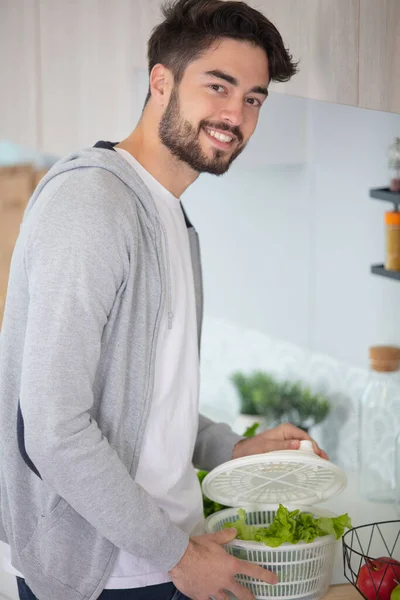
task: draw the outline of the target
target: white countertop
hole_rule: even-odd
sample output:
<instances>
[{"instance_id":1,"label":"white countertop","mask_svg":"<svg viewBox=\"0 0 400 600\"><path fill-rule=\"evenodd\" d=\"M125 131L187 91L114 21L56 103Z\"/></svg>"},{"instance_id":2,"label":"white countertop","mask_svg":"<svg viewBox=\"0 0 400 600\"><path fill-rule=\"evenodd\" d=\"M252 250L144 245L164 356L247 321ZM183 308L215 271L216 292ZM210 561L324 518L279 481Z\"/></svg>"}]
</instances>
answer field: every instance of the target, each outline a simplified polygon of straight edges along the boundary
<instances>
[{"instance_id":1,"label":"white countertop","mask_svg":"<svg viewBox=\"0 0 400 600\"><path fill-rule=\"evenodd\" d=\"M388 504L369 502L360 496L358 489L358 476L357 472L351 471L345 471L348 480L346 489L339 495L318 505L322 508L332 511L338 515L348 513L352 521L353 527L373 523L394 520L400 520L400 513L394 504ZM332 584L335 584L347 582L344 576L342 541L337 543L335 562ZM373 556L374 551L372 546L370 553Z\"/></svg>"}]
</instances>

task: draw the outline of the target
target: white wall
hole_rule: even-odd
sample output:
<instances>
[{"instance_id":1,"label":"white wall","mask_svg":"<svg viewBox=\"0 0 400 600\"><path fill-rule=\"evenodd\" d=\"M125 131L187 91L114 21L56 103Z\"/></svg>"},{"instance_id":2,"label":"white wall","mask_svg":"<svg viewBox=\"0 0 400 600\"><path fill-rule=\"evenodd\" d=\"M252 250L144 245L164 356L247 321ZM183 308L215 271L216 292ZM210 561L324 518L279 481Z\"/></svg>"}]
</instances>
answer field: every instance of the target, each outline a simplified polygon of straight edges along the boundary
<instances>
[{"instance_id":1,"label":"white wall","mask_svg":"<svg viewBox=\"0 0 400 600\"><path fill-rule=\"evenodd\" d=\"M268 138L268 111L275 113L277 105L284 104L287 116L295 113L305 120L307 133L306 161L300 165L272 166L268 160L262 166L263 142L262 136L248 150L244 167L239 160L222 179L204 175L184 194L184 204L200 233L203 253L207 316L228 320L271 336L297 344L307 349L356 366L366 366L368 345L378 343L400 343L400 321L397 317L397 308L400 304L400 284L369 274L370 263L384 261L384 235L383 214L391 205L369 199L369 188L387 185L387 148L393 137L400 134L400 115L396 115L272 94L262 112L261 127ZM270 120L271 135L276 139L280 128L287 133L287 117L282 114L279 121ZM306 102L307 111L299 112ZM252 158L256 166L251 169Z\"/></svg>"}]
</instances>

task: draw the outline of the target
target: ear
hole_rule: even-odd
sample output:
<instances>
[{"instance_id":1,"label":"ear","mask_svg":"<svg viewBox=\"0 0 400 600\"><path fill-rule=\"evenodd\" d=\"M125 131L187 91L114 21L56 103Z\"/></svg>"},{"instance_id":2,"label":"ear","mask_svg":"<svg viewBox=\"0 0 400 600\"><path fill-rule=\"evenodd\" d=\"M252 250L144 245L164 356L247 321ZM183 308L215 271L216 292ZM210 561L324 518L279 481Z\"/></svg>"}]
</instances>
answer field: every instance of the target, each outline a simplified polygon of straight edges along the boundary
<instances>
[{"instance_id":1,"label":"ear","mask_svg":"<svg viewBox=\"0 0 400 600\"><path fill-rule=\"evenodd\" d=\"M152 99L160 106L164 106L168 103L171 87L171 79L172 75L168 69L164 65L160 64L156 64L151 71L149 81L151 92Z\"/></svg>"}]
</instances>

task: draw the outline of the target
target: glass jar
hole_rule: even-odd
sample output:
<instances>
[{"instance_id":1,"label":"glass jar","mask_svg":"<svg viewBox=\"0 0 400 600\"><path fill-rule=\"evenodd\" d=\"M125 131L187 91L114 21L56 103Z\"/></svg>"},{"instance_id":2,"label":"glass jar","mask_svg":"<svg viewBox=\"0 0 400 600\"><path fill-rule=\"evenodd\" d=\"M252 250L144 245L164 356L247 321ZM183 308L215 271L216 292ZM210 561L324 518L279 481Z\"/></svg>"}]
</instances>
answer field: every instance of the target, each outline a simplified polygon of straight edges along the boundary
<instances>
[{"instance_id":1,"label":"glass jar","mask_svg":"<svg viewBox=\"0 0 400 600\"><path fill-rule=\"evenodd\" d=\"M395 500L397 516L398 516L400 520L400 433L396 437L395 452L395 470L396 476L395 474L396 487Z\"/></svg>"},{"instance_id":2,"label":"glass jar","mask_svg":"<svg viewBox=\"0 0 400 600\"><path fill-rule=\"evenodd\" d=\"M400 430L400 348L393 346L375 346L370 348L370 377L360 402L359 421L359 483L361 495L366 499L377 502L396 502L396 453L395 448L396 438Z\"/></svg>"},{"instance_id":3,"label":"glass jar","mask_svg":"<svg viewBox=\"0 0 400 600\"><path fill-rule=\"evenodd\" d=\"M400 271L400 212L394 211L385 213L386 239L385 268L389 270Z\"/></svg>"},{"instance_id":4,"label":"glass jar","mask_svg":"<svg viewBox=\"0 0 400 600\"><path fill-rule=\"evenodd\" d=\"M396 137L392 143L389 148L389 187L392 192L400 192L400 138Z\"/></svg>"}]
</instances>

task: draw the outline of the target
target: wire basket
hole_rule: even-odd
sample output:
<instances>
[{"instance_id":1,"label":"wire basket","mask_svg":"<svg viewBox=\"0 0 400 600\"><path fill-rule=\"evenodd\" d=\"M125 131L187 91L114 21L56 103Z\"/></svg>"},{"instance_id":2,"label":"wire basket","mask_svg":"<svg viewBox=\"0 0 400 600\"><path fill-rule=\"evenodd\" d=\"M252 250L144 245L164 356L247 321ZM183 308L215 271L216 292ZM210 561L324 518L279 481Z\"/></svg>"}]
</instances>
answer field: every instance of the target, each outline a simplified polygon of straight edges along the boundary
<instances>
[{"instance_id":1,"label":"wire basket","mask_svg":"<svg viewBox=\"0 0 400 600\"><path fill-rule=\"evenodd\" d=\"M313 600L319 600L325 596L331 581L334 562L336 540L330 534L317 539L312 543L284 544L276 548L271 548L260 542L249 542L235 539L225 545L225 549L234 556L240 559L255 563L277 574L279 579L278 584L267 584L259 580L238 574L236 578L238 582L248 588L253 594L257 600L264 600L269 598ZM225 523L235 521L239 518L237 508L223 510L208 517L206 524L206 531L211 534L220 531ZM246 510L246 521L248 525L267 526L273 521L277 508L269 510ZM314 508L309 510L317 517L327 515L327 511L319 511Z\"/></svg>"},{"instance_id":2,"label":"wire basket","mask_svg":"<svg viewBox=\"0 0 400 600\"><path fill-rule=\"evenodd\" d=\"M369 524L353 528L344 534L342 539L344 570L345 577L358 591L366 600L372 597L377 600L389 600L392 589L400 579L400 555L400 520L389 521Z\"/></svg>"}]
</instances>

